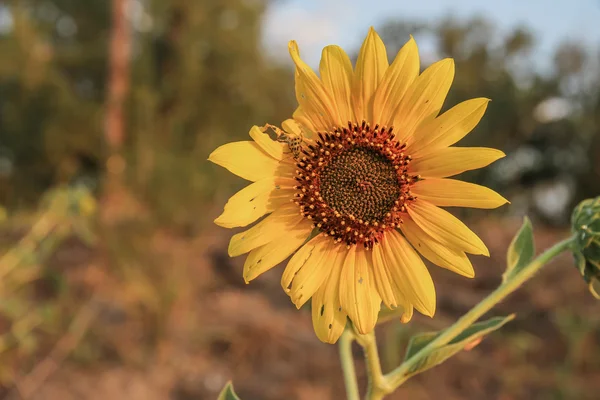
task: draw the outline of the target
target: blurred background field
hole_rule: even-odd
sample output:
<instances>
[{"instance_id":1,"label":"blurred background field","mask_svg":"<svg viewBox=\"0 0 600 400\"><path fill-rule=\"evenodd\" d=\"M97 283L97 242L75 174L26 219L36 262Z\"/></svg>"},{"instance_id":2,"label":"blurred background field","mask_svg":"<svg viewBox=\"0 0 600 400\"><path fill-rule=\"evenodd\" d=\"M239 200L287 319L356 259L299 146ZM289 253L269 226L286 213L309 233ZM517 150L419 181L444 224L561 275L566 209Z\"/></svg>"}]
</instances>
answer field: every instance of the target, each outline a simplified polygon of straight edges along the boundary
<instances>
[{"instance_id":1,"label":"blurred background field","mask_svg":"<svg viewBox=\"0 0 600 400\"><path fill-rule=\"evenodd\" d=\"M506 248L526 213L533 219L538 250L567 235L570 209L581 200L600 193L600 2L582 0L574 6L566 0L493 2L424 0L405 5L401 2L266 0L0 0L0 399L213 399L230 377L241 399L342 399L343 385L336 348L319 342L312 330L309 310L297 311L279 286L280 269L272 270L249 285L242 283L242 259L229 259L225 251L231 233L212 224L228 197L245 183L206 161L212 149L228 141L246 139L250 125L281 122L294 111L293 75L284 44L295 38L312 66L317 67L321 46L341 43L354 58L370 24L383 35L391 57L412 33L420 47L424 66L442 57L454 57L457 74L445 109L468 98L481 96L493 99L482 122L460 145L502 148L508 157L464 178L495 188L513 203L496 211L459 211L490 248L492 258L472 257L478 275L472 281L432 268L438 292L438 311L434 319L418 317L407 327L392 321L378 328L385 369L399 363L410 332L444 328L498 285L504 268ZM496 309L498 315L516 312L518 318L479 346L408 382L390 399L600 399L600 309L586 289L569 256L563 256ZM356 361L364 385L364 368L357 348Z\"/></svg>"}]
</instances>

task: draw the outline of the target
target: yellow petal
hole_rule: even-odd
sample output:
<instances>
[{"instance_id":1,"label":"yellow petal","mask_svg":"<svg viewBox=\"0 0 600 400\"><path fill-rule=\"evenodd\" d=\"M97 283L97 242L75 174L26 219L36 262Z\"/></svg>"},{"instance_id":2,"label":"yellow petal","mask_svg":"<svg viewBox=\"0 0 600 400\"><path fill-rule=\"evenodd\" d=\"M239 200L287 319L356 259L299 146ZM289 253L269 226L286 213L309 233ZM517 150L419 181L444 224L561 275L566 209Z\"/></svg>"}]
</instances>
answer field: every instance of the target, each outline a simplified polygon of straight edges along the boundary
<instances>
[{"instance_id":1,"label":"yellow petal","mask_svg":"<svg viewBox=\"0 0 600 400\"><path fill-rule=\"evenodd\" d=\"M408 150L413 158L420 157L424 155L449 146L457 142L474 129L483 116L490 100L485 98L475 98L460 103L444 113L439 117L419 125L409 144Z\"/></svg>"},{"instance_id":2,"label":"yellow petal","mask_svg":"<svg viewBox=\"0 0 600 400\"><path fill-rule=\"evenodd\" d=\"M393 119L395 112L406 92L419 74L420 62L417 45L412 36L409 41L401 48L396 57L390 66L386 71L381 82L378 87L373 98L373 120L381 125L389 126L393 123Z\"/></svg>"},{"instance_id":3,"label":"yellow petal","mask_svg":"<svg viewBox=\"0 0 600 400\"><path fill-rule=\"evenodd\" d=\"M291 292L289 288L294 278L298 272L308 260L312 258L315 260L317 254L323 255L322 254L319 249L322 249L328 242L329 238L321 233L311 239L295 253L288 263L281 278L281 285L286 293Z\"/></svg>"},{"instance_id":4,"label":"yellow petal","mask_svg":"<svg viewBox=\"0 0 600 400\"><path fill-rule=\"evenodd\" d=\"M259 145L261 149L272 157L277 160L282 160L286 149L285 144L272 140L267 133L264 132L261 128L257 126L253 126L249 133L253 140Z\"/></svg>"},{"instance_id":5,"label":"yellow petal","mask_svg":"<svg viewBox=\"0 0 600 400\"><path fill-rule=\"evenodd\" d=\"M410 139L418 125L427 120L435 118L438 114L443 104L452 83L454 76L454 61L451 59L444 59L433 64L426 69L422 74L417 77L413 83L408 89L395 113L393 122L394 130L401 141L405 141Z\"/></svg>"},{"instance_id":6,"label":"yellow petal","mask_svg":"<svg viewBox=\"0 0 600 400\"><path fill-rule=\"evenodd\" d=\"M323 127L327 124L319 120L319 114L306 110L306 107L299 106L293 114L292 116L294 120L298 122L302 126L306 127L312 131L324 130ZM300 75L296 74L296 83L295 87L298 94L303 90L300 85L299 76Z\"/></svg>"},{"instance_id":7,"label":"yellow petal","mask_svg":"<svg viewBox=\"0 0 600 400\"><path fill-rule=\"evenodd\" d=\"M243 254L278 239L284 230L290 230L301 222L304 218L299 212L298 206L294 204L289 203L275 210L274 212L248 230L234 235L231 239L228 250L229 256L234 257Z\"/></svg>"},{"instance_id":8,"label":"yellow petal","mask_svg":"<svg viewBox=\"0 0 600 400\"><path fill-rule=\"evenodd\" d=\"M436 295L434 285L431 277L421 258L401 234L394 230L385 233L384 237L380 244L383 260L389 271L390 271L395 283L406 298L419 311L425 315L432 316L435 314L436 302Z\"/></svg>"},{"instance_id":9,"label":"yellow petal","mask_svg":"<svg viewBox=\"0 0 600 400\"><path fill-rule=\"evenodd\" d=\"M323 342L332 344L336 342L342 333L346 324L346 312L342 310L339 298L340 275L346 252L344 246L338 246L333 250L336 254L333 263L329 266L330 270L330 274L325 281L312 297L312 316L313 326L318 338Z\"/></svg>"},{"instance_id":10,"label":"yellow petal","mask_svg":"<svg viewBox=\"0 0 600 400\"><path fill-rule=\"evenodd\" d=\"M411 304L408 308L404 309L404 313L402 315L400 319L400 322L405 324L411 321L411 320L413 316L414 308Z\"/></svg>"},{"instance_id":11,"label":"yellow petal","mask_svg":"<svg viewBox=\"0 0 600 400\"><path fill-rule=\"evenodd\" d=\"M357 247L357 260L363 258L366 263L368 274L369 272L370 288L371 294L370 298L371 308L371 315L373 316L367 319L367 332L373 329L377 321L378 316L381 309L381 305L382 301L378 291L375 284L374 273L374 264L372 256L372 251L366 249L362 247ZM369 325L373 325L369 330ZM375 319L372 322L370 318Z\"/></svg>"},{"instance_id":12,"label":"yellow petal","mask_svg":"<svg viewBox=\"0 0 600 400\"><path fill-rule=\"evenodd\" d=\"M280 163L262 150L255 142L249 141L243 141L239 142L234 142L223 145L219 147L210 154L208 160L225 168L236 175L251 181L256 181L278 175L281 168Z\"/></svg>"},{"instance_id":13,"label":"yellow petal","mask_svg":"<svg viewBox=\"0 0 600 400\"><path fill-rule=\"evenodd\" d=\"M356 121L360 123L363 120L373 123L373 116L371 114L372 97L382 79L389 64L385 47L383 42L375 30L371 27L366 38L363 43L359 52L353 84L353 96L352 100Z\"/></svg>"},{"instance_id":14,"label":"yellow petal","mask_svg":"<svg viewBox=\"0 0 600 400\"><path fill-rule=\"evenodd\" d=\"M297 133L297 128L300 129L300 133L302 133L306 136L310 138L314 137L315 126L311 120L306 116L306 112L299 106L294 112L292 117L295 124L295 126L288 122L289 120L284 121L282 124L283 129L289 132ZM288 128L283 124L288 124Z\"/></svg>"},{"instance_id":15,"label":"yellow petal","mask_svg":"<svg viewBox=\"0 0 600 400\"><path fill-rule=\"evenodd\" d=\"M424 200L418 199L407 207L409 215L419 227L429 235L442 244L449 246L455 250L461 250L471 254L481 254L489 257L489 251L481 239L459 220L451 214Z\"/></svg>"},{"instance_id":16,"label":"yellow petal","mask_svg":"<svg viewBox=\"0 0 600 400\"><path fill-rule=\"evenodd\" d=\"M271 212L284 204L288 204L296 192L293 188L297 182L289 178L266 178L251 184L238 192L229 199L224 208L223 212L214 222L218 225L227 228L241 227L246 226L255 221L267 213Z\"/></svg>"},{"instance_id":17,"label":"yellow petal","mask_svg":"<svg viewBox=\"0 0 600 400\"><path fill-rule=\"evenodd\" d=\"M302 307L323 283L328 276L330 271L330 266L334 261L336 253L333 251L334 243L332 239L328 237L323 237L312 245L312 241L306 244L303 248L309 246L313 246L308 253L299 251L293 256L284 272L287 280L292 270L295 271L293 277L291 284L291 288L285 287L283 288L290 296L292 301L298 309ZM284 278L282 276L282 286L284 282Z\"/></svg>"},{"instance_id":18,"label":"yellow petal","mask_svg":"<svg viewBox=\"0 0 600 400\"><path fill-rule=\"evenodd\" d=\"M403 294L399 291L394 283L393 279L385 264L384 264L380 245L375 245L373 250L374 278L375 285L385 306L390 309L394 309L405 300Z\"/></svg>"},{"instance_id":19,"label":"yellow petal","mask_svg":"<svg viewBox=\"0 0 600 400\"><path fill-rule=\"evenodd\" d=\"M353 74L352 65L348 56L341 47L333 45L323 48L320 66L320 71L321 79L337 110L340 122L345 123L355 121L351 103L351 89Z\"/></svg>"},{"instance_id":20,"label":"yellow petal","mask_svg":"<svg viewBox=\"0 0 600 400\"><path fill-rule=\"evenodd\" d=\"M281 232L278 240L273 241L251 251L248 255L244 264L243 276L246 283L248 283L263 273L277 265L283 261L298 249L308 238L312 230L311 224L308 220L304 220L291 229Z\"/></svg>"},{"instance_id":21,"label":"yellow petal","mask_svg":"<svg viewBox=\"0 0 600 400\"><path fill-rule=\"evenodd\" d=\"M426 258L433 263L441 267L449 270L466 277L473 278L475 274L472 265L470 261L464 252L451 249L443 245L428 235L413 221L409 218L406 218L401 225L401 230L410 243Z\"/></svg>"},{"instance_id":22,"label":"yellow petal","mask_svg":"<svg viewBox=\"0 0 600 400\"><path fill-rule=\"evenodd\" d=\"M299 104L305 112L307 118L311 119L314 130L321 131L319 130L328 131L334 126L339 126L340 122L337 114L334 109L332 100L326 91L322 83L312 69L300 58L298 46L295 41L290 41L288 46L290 54L296 66L296 96Z\"/></svg>"},{"instance_id":23,"label":"yellow petal","mask_svg":"<svg viewBox=\"0 0 600 400\"><path fill-rule=\"evenodd\" d=\"M419 158L414 158L410 164L411 172L423 176L421 177L441 178L456 175L466 171L482 168L505 156L503 152L497 149L476 147L447 147L427 154Z\"/></svg>"},{"instance_id":24,"label":"yellow petal","mask_svg":"<svg viewBox=\"0 0 600 400\"><path fill-rule=\"evenodd\" d=\"M347 252L342 269L340 281L340 300L342 308L348 315L357 329L359 333L364 334L371 332L375 325L380 307L381 299L375 288L373 276L373 269L371 257L367 250L358 246L353 246Z\"/></svg>"},{"instance_id":25,"label":"yellow petal","mask_svg":"<svg viewBox=\"0 0 600 400\"><path fill-rule=\"evenodd\" d=\"M419 198L437 206L448 207L454 206L487 209L491 209L499 207L509 202L496 192L486 187L467 182L451 179L444 179L433 178L422 180L414 184L410 191Z\"/></svg>"},{"instance_id":26,"label":"yellow petal","mask_svg":"<svg viewBox=\"0 0 600 400\"><path fill-rule=\"evenodd\" d=\"M373 247L372 255L374 270L374 277L375 285L381 297L384 304L390 309L394 309L400 307L406 309L412 305L407 299L406 295L392 270L389 268L384 259L383 248L379 243Z\"/></svg>"},{"instance_id":27,"label":"yellow petal","mask_svg":"<svg viewBox=\"0 0 600 400\"><path fill-rule=\"evenodd\" d=\"M301 124L297 121L293 119L288 119L282 122L282 128L288 133L302 137L305 139L311 139L313 136L313 132L308 127ZM294 114L295 116L302 113L299 107Z\"/></svg>"}]
</instances>

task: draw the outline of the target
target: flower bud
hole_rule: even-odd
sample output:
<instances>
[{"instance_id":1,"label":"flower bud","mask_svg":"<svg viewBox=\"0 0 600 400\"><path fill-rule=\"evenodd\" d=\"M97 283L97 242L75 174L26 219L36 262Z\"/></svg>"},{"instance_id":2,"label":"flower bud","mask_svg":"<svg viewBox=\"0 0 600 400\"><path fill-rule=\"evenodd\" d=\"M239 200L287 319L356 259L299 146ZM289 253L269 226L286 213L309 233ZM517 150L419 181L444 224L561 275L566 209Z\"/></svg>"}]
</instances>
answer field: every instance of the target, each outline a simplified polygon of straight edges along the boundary
<instances>
[{"instance_id":1,"label":"flower bud","mask_svg":"<svg viewBox=\"0 0 600 400\"><path fill-rule=\"evenodd\" d=\"M574 210L571 219L572 230L575 236L573 251L577 267L583 278L589 285L590 292L597 298L600 299L600 295L598 292L600 289L600 197L585 200L578 204Z\"/></svg>"}]
</instances>

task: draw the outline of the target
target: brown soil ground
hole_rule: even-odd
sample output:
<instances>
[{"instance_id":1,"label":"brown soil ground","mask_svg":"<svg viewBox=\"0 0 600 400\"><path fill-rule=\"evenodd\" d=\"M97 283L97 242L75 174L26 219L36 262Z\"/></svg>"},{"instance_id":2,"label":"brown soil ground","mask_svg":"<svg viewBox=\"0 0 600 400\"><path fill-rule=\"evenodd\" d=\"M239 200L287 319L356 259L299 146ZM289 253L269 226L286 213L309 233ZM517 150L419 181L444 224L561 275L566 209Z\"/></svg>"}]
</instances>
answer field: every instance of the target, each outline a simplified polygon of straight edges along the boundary
<instances>
[{"instance_id":1,"label":"brown soil ground","mask_svg":"<svg viewBox=\"0 0 600 400\"><path fill-rule=\"evenodd\" d=\"M278 284L282 268L275 268L249 285L244 284L241 277L242 259L229 259L225 254L229 232L216 229L193 239L182 234L158 230L147 233L140 252L148 257L148 274L137 275L142 268L113 267L107 251L111 240L92 250L74 240L66 241L50 260L50 265L59 265L83 300L95 290L94 305L97 316L73 352L42 383L30 398L37 400L121 399L136 400L173 400L214 399L227 380L231 379L242 400L299 399L312 400L345 398L336 346L322 344L313 334L309 309L296 310ZM537 276L495 309L493 315L517 314L516 319L468 352L462 352L444 364L411 380L389 398L419 400L444 399L496 399L501 400L600 399L600 304L594 301L574 267L570 255L565 254L554 261ZM393 321L377 328L385 370L399 362L410 331L442 329L475 304L499 284L505 261L505 250L521 221L510 220L470 223L490 247L492 258L472 257L478 275L471 281L441 269L431 268L438 294L438 310L434 320L417 315L407 327ZM536 249L544 249L565 236L566 232L537 228ZM33 384L26 376L50 351L50 345L40 350L37 361L19 365L19 386ZM354 348L361 387L365 385L364 365L360 348ZM6 399L19 398L17 387L5 389Z\"/></svg>"}]
</instances>

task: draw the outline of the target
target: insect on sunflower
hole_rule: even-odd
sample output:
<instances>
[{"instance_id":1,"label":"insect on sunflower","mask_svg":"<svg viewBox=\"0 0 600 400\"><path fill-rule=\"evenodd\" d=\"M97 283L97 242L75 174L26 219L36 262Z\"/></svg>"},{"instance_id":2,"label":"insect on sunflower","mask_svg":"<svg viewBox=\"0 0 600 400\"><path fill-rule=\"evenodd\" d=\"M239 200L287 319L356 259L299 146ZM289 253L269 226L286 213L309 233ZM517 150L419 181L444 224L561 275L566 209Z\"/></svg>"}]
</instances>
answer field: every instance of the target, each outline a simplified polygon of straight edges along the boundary
<instances>
[{"instance_id":1,"label":"insect on sunflower","mask_svg":"<svg viewBox=\"0 0 600 400\"><path fill-rule=\"evenodd\" d=\"M374 328L382 302L390 309L401 307L403 322L410 320L414 308L428 316L434 316L436 305L434 283L420 255L440 266L467 277L474 277L474 271L466 253L490 256L483 241L458 219L439 207L497 208L508 201L487 187L447 178L465 171L484 167L505 155L500 150L485 148L451 147L478 124L487 107L488 99L480 98L465 101L438 116L454 77L454 61L447 58L431 65L421 73L417 45L412 37L400 50L390 66L383 42L372 27L360 50L355 69L344 51L339 46L328 46L323 49L318 75L301 59L296 41L289 42L289 51L295 66L295 90L299 105L292 118L282 122L282 129L270 126L250 128L252 140L225 144L211 153L209 160L252 183L230 198L216 224L229 228L246 226L269 214L251 228L232 237L228 250L230 257L248 253L242 274L247 283L291 256L282 277L282 285L298 309L312 297L312 315L315 332L322 341L333 343L340 337L348 316L359 332L365 334ZM272 127L277 137L273 139L266 133Z\"/></svg>"}]
</instances>

